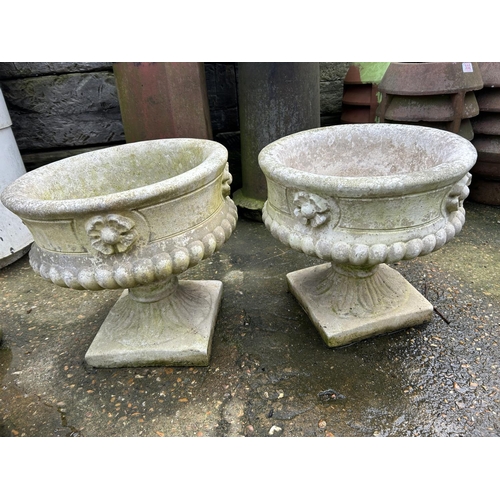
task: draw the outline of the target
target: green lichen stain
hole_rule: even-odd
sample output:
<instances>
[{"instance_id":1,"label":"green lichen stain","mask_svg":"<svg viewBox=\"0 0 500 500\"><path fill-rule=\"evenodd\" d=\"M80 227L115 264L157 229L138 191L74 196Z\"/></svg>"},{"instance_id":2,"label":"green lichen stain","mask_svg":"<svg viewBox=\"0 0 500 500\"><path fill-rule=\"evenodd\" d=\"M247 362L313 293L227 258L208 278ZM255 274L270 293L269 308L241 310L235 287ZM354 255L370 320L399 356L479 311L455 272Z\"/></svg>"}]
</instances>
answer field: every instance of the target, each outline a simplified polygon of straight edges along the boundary
<instances>
[{"instance_id":1,"label":"green lichen stain","mask_svg":"<svg viewBox=\"0 0 500 500\"><path fill-rule=\"evenodd\" d=\"M196 167L206 159L206 154L203 149L192 144L186 151L180 146L173 148L145 148L137 153L131 153L124 150L111 150L95 157L87 156L81 156L59 164L60 168L47 172L45 180L36 195L43 200L64 200L89 198L122 192L157 183L180 175Z\"/></svg>"},{"instance_id":2,"label":"green lichen stain","mask_svg":"<svg viewBox=\"0 0 500 500\"><path fill-rule=\"evenodd\" d=\"M360 76L362 83L373 83L378 84L382 79L390 63L391 62L354 62L353 64L359 68Z\"/></svg>"}]
</instances>

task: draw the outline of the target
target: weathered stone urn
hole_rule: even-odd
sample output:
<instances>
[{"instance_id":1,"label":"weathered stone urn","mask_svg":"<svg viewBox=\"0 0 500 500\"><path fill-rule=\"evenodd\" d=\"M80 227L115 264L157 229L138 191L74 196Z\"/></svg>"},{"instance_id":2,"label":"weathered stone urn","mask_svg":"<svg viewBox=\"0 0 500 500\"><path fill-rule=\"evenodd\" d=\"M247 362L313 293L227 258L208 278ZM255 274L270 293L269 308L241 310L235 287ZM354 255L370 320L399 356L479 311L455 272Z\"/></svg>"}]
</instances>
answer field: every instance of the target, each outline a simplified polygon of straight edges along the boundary
<instances>
[{"instance_id":1,"label":"weathered stone urn","mask_svg":"<svg viewBox=\"0 0 500 500\"><path fill-rule=\"evenodd\" d=\"M85 356L86 362L95 367L173 365L207 365L216 318L222 294L221 281L179 280L177 275L212 255L231 235L237 220L237 210L229 195L231 178L227 162L227 150L216 142L198 139L162 139L116 146L67 158L25 174L4 190L1 201L22 219L31 231L35 242L30 252L30 262L36 273L60 286L86 290L126 289L105 320Z\"/></svg>"},{"instance_id":2,"label":"weathered stone urn","mask_svg":"<svg viewBox=\"0 0 500 500\"><path fill-rule=\"evenodd\" d=\"M268 197L263 210L263 218L266 226L276 238L293 249L324 260L328 263L289 273L287 278L290 289L307 313L329 347L341 346L379 334L398 330L426 322L431 318L434 307L389 264L418 257L437 250L459 233L465 220L463 201L468 196L469 171L476 161L477 153L469 141L453 133L421 126L390 124L359 124L327 127L300 132L283 138L265 147L259 155L259 163L267 179Z\"/></svg>"}]
</instances>

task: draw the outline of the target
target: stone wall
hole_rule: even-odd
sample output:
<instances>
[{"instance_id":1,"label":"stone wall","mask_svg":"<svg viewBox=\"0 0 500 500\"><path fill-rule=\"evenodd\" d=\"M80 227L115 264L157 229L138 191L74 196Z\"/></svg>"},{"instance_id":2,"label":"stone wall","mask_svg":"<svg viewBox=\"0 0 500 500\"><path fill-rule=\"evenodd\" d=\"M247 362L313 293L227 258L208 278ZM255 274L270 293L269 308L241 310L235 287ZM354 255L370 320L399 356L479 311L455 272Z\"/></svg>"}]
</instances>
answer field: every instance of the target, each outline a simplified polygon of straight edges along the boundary
<instances>
[{"instance_id":1,"label":"stone wall","mask_svg":"<svg viewBox=\"0 0 500 500\"><path fill-rule=\"evenodd\" d=\"M113 72L111 63L27 63L0 63L0 84L11 118L13 131L27 170L61 158L99 147L123 143L124 135Z\"/></svg>"},{"instance_id":2,"label":"stone wall","mask_svg":"<svg viewBox=\"0 0 500 500\"><path fill-rule=\"evenodd\" d=\"M18 147L22 151L56 149L76 146L86 147L123 141L124 137L115 83L112 69L97 65L82 64L79 72L73 72L77 69L74 64L65 66L61 62L57 66L49 65L45 68L39 63L33 64L16 65L21 71L15 79L5 79L6 70L0 72L2 90L8 106Z\"/></svg>"},{"instance_id":3,"label":"stone wall","mask_svg":"<svg viewBox=\"0 0 500 500\"><path fill-rule=\"evenodd\" d=\"M238 104L237 89L237 63L205 63L205 69L208 97L211 116L212 128L214 137L221 133L233 132L239 130Z\"/></svg>"},{"instance_id":4,"label":"stone wall","mask_svg":"<svg viewBox=\"0 0 500 500\"><path fill-rule=\"evenodd\" d=\"M320 96L321 126L335 125L340 123L340 118L342 110L342 101L344 85L344 79L351 64L350 62L320 62Z\"/></svg>"},{"instance_id":5,"label":"stone wall","mask_svg":"<svg viewBox=\"0 0 500 500\"><path fill-rule=\"evenodd\" d=\"M12 128L27 170L31 170L52 161L93 149L124 143L124 135L112 66L110 62L87 63L83 62L24 63L0 62L0 85L13 123ZM226 63L210 62L205 64L207 87L214 139L224 144L230 152L230 161L237 166L239 159L239 129L237 88L238 74L237 63ZM343 80L350 63L320 63L321 125L340 123Z\"/></svg>"}]
</instances>

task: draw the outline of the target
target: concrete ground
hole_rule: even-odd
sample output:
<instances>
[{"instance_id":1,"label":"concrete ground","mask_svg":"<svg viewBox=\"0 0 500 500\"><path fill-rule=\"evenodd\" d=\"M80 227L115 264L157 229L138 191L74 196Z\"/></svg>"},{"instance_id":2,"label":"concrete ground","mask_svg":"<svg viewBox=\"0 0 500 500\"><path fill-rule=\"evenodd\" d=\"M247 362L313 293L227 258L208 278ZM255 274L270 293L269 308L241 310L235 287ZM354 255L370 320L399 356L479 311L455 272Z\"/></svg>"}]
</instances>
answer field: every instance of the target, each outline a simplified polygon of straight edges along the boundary
<instances>
[{"instance_id":1,"label":"concrete ground","mask_svg":"<svg viewBox=\"0 0 500 500\"><path fill-rule=\"evenodd\" d=\"M26 256L0 271L1 328L4 336L0 345L0 436L297 436L476 436L487 437L500 436L500 208L466 202L466 223L462 233L440 250L428 256L393 266L433 303L436 312L428 324L335 349L328 349L293 296L287 291L286 273L321 262L285 247L272 237L261 223L240 218L236 231L218 253L182 275L189 279L218 279L224 283L223 300L213 339L211 361L208 367L170 367L94 369L84 363L85 352L121 291L78 291L61 288L33 274Z\"/></svg>"}]
</instances>

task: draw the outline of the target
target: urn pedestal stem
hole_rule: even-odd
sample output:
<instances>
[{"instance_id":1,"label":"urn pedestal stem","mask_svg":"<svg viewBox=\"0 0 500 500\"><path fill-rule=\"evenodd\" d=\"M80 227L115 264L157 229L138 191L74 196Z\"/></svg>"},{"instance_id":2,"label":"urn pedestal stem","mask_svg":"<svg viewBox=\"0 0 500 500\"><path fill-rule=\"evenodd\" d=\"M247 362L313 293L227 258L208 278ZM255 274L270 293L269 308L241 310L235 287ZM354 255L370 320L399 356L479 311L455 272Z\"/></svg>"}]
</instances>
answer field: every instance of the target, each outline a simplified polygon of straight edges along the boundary
<instances>
[{"instance_id":1,"label":"urn pedestal stem","mask_svg":"<svg viewBox=\"0 0 500 500\"><path fill-rule=\"evenodd\" d=\"M85 359L88 364L95 367L152 366L159 365L182 366L207 366L210 358L211 345L216 319L222 296L222 285L221 281L180 280L174 275L166 281L124 291L120 298L110 311L86 354Z\"/></svg>"},{"instance_id":2,"label":"urn pedestal stem","mask_svg":"<svg viewBox=\"0 0 500 500\"><path fill-rule=\"evenodd\" d=\"M356 268L351 266L328 263L289 273L287 279L290 290L304 309L328 346L333 347L349 344L372 336L415 326L430 320L433 312L433 306L399 273L385 264L376 265L369 268Z\"/></svg>"}]
</instances>

